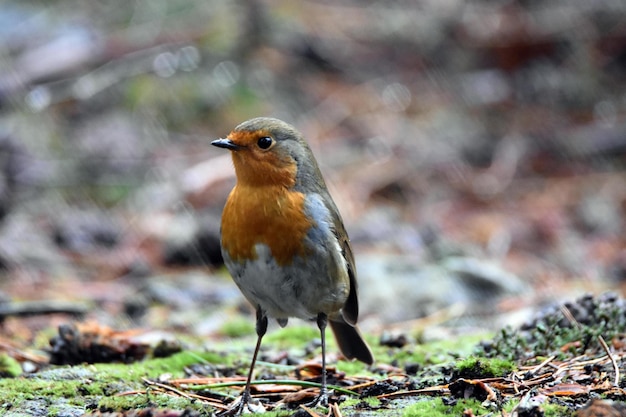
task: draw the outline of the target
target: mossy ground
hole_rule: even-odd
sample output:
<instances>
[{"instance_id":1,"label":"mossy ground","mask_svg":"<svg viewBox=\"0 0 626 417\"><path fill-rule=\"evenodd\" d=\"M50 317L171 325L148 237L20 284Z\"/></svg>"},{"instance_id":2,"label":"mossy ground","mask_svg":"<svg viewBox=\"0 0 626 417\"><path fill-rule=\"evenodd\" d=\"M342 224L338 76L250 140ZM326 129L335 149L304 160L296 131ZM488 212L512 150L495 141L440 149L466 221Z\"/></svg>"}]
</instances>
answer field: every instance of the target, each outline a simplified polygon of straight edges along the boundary
<instances>
[{"instance_id":1,"label":"mossy ground","mask_svg":"<svg viewBox=\"0 0 626 417\"><path fill-rule=\"evenodd\" d=\"M110 410L144 408L150 404L168 408L180 408L195 407L188 399L156 394L152 395L118 395L125 392L144 391L146 387L141 378L156 379L165 374L180 377L184 376L184 367L199 363L220 363L233 360L225 355L209 353L181 352L170 357L146 360L130 364L98 364L52 367L36 374L11 378L0 379L0 414L9 413L28 413L28 402L34 400L42 400L51 407L57 404L56 409L61 409L65 406L75 406L86 409L101 409Z\"/></svg>"},{"instance_id":2,"label":"mossy ground","mask_svg":"<svg viewBox=\"0 0 626 417\"><path fill-rule=\"evenodd\" d=\"M207 405L192 399L167 394L147 386L144 379L155 381L186 377L189 367L230 369L240 375L245 375L256 336L242 325L237 327L245 336L212 345L211 352L184 351L165 358L149 359L129 364L98 364L50 367L32 375L0 379L0 415L29 414L29 407L44 407L49 415L67 415L69 410L99 410L103 411L154 408L182 410L189 409L200 415L211 415L215 410ZM404 370L416 389L445 385L455 378L475 379L505 376L515 369L515 362L497 357L487 358L477 353L476 345L483 337L472 335L453 338L449 340L418 344L409 344L401 348L380 346L375 340L369 340L377 360L376 365L368 368L363 363L340 361L330 364L349 378L358 377L380 381L393 388L395 378L389 378L389 368ZM473 399L458 399L440 396L415 395L391 399L365 398L344 396L341 405L343 415L412 417L417 416L459 416L467 409L477 416L510 411L520 402L517 398L509 397L494 405L484 404ZM294 323L283 329L273 329L264 340L262 356L270 356L284 352L296 359L319 354L319 335L314 326L298 325ZM262 360L257 363L256 375L272 375L278 378L293 378L294 366L269 363ZM563 405L547 404L542 408L546 416L568 416L572 411ZM210 387L209 391L222 396L237 396L239 389ZM291 415L293 410L281 410L263 415ZM333 338L329 336L329 352L336 350Z\"/></svg>"},{"instance_id":3,"label":"mossy ground","mask_svg":"<svg viewBox=\"0 0 626 417\"><path fill-rule=\"evenodd\" d=\"M515 369L515 363L509 360L496 358L481 358L474 356L472 356L465 359L462 359L457 362L455 367L460 377L467 378L480 378L505 376Z\"/></svg>"}]
</instances>

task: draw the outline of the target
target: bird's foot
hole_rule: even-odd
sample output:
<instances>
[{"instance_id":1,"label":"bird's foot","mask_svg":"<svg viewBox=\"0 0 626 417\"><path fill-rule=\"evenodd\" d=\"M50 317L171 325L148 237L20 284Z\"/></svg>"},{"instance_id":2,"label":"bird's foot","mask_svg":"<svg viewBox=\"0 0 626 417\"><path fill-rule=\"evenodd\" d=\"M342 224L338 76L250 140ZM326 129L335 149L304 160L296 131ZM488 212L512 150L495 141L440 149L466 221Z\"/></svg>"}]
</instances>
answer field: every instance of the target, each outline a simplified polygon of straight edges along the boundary
<instances>
[{"instance_id":1,"label":"bird's foot","mask_svg":"<svg viewBox=\"0 0 626 417\"><path fill-rule=\"evenodd\" d=\"M321 389L319 394L314 400L310 402L305 404L306 407L313 408L318 406L327 407L328 407L329 403L329 394L327 390L328 389L322 388L324 389Z\"/></svg>"},{"instance_id":2,"label":"bird's foot","mask_svg":"<svg viewBox=\"0 0 626 417\"><path fill-rule=\"evenodd\" d=\"M219 417L238 417L245 413L262 413L266 411L265 407L261 403L256 400L252 399L248 391L244 391L244 393L232 404L230 408L218 414Z\"/></svg>"}]
</instances>

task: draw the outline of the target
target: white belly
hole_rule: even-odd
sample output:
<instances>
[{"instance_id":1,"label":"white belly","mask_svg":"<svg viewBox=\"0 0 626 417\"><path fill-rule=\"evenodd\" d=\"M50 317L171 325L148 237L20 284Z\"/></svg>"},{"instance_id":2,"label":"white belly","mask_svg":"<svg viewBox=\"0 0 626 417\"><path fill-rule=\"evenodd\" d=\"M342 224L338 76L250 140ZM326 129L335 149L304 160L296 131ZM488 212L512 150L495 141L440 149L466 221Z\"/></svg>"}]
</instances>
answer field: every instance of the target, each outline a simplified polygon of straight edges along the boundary
<instances>
[{"instance_id":1,"label":"white belly","mask_svg":"<svg viewBox=\"0 0 626 417\"><path fill-rule=\"evenodd\" d=\"M291 265L279 266L271 256L269 248L261 243L255 246L257 258L253 260L248 260L242 265L232 262L225 254L225 262L234 280L244 295L255 307L259 307L271 317L279 319L294 317L308 320L316 317L318 313L323 312L331 316L339 312L346 300L349 290L349 282L346 264L341 262L338 268L336 261L321 247L309 257L312 261L305 263L302 258L296 258Z\"/></svg>"}]
</instances>

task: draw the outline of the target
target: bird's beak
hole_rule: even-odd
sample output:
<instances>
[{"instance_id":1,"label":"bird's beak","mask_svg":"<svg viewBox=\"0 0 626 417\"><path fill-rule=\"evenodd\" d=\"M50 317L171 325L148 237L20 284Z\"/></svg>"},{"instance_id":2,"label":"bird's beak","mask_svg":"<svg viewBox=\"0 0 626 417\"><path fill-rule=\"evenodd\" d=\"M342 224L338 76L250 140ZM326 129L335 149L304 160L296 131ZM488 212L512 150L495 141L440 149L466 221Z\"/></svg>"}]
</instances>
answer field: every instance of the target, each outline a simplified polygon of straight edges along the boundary
<instances>
[{"instance_id":1,"label":"bird's beak","mask_svg":"<svg viewBox=\"0 0 626 417\"><path fill-rule=\"evenodd\" d=\"M242 148L243 147L235 143L231 140L227 138L223 138L225 139L218 139L211 142L211 144L217 147L223 148L231 150L237 150Z\"/></svg>"}]
</instances>

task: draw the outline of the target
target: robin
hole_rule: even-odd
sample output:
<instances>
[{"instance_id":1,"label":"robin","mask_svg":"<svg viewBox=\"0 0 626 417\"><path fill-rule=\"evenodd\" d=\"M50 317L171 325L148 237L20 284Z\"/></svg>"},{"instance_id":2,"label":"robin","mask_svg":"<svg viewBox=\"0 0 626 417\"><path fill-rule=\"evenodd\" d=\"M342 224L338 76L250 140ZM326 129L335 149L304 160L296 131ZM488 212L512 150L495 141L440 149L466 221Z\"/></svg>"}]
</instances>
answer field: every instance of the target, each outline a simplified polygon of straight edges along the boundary
<instances>
[{"instance_id":1,"label":"robin","mask_svg":"<svg viewBox=\"0 0 626 417\"><path fill-rule=\"evenodd\" d=\"M325 330L328 323L343 355L349 359L356 359L367 364L373 364L373 355L356 326L358 315L357 285L355 264L348 236L337 208L330 195L312 152L301 134L293 126L277 119L261 117L242 122L226 138L213 141L212 145L231 150L237 181L226 202L221 220L221 249L226 267L246 299L255 307L257 341L241 400L232 412L239 415L246 407L250 409L250 382L262 339L266 332L269 318L274 318L282 328L291 317L316 321L321 334L322 362L322 379L320 393L312 405L328 406Z\"/></svg>"}]
</instances>

